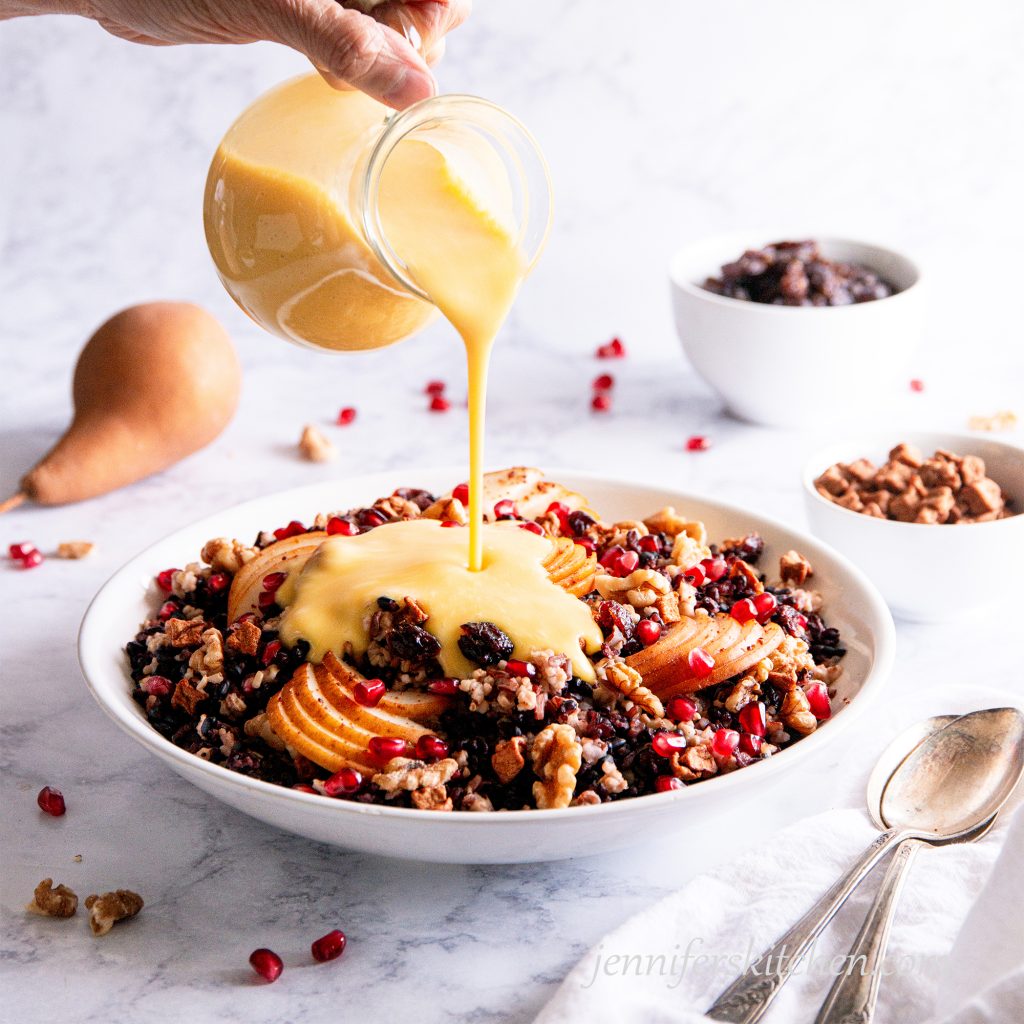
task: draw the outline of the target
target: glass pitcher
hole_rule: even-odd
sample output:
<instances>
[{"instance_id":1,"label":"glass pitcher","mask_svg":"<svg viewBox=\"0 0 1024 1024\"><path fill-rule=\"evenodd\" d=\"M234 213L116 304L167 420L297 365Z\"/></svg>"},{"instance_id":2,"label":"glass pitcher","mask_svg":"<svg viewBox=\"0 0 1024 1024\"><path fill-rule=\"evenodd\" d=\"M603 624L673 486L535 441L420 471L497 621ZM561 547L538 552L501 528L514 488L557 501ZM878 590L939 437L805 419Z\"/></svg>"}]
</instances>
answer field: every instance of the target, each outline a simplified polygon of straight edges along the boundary
<instances>
[{"instance_id":1,"label":"glass pitcher","mask_svg":"<svg viewBox=\"0 0 1024 1024\"><path fill-rule=\"evenodd\" d=\"M219 145L209 170L204 201L205 235L220 278L230 295L253 320L275 335L300 344L338 352L377 348L401 341L425 326L438 313L387 238L381 211L382 189L399 187L403 142L424 142L438 149L459 179L491 213L511 224L529 269L545 243L551 216L550 182L545 162L533 138L515 118L491 102L471 96L445 95L427 99L398 114L361 93L336 91L313 73L284 83L260 97L235 121Z\"/></svg>"}]
</instances>

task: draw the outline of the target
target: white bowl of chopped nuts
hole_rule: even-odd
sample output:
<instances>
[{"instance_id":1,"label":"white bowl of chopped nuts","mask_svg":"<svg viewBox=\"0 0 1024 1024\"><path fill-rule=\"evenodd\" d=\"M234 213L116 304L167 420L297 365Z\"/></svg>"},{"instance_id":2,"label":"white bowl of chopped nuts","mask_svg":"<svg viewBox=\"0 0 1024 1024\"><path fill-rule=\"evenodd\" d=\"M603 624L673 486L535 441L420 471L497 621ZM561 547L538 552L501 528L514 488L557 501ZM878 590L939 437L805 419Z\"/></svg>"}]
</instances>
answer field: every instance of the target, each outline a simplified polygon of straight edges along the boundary
<instances>
[{"instance_id":1,"label":"white bowl of chopped nuts","mask_svg":"<svg viewBox=\"0 0 1024 1024\"><path fill-rule=\"evenodd\" d=\"M1019 564L1024 533L1024 450L1013 445L966 434L912 432L894 446L893 435L872 434L830 445L807 461L803 476L805 503L812 532L851 558L879 588L895 616L915 622L946 621L1016 597L1020 584L1012 563Z\"/></svg>"},{"instance_id":2,"label":"white bowl of chopped nuts","mask_svg":"<svg viewBox=\"0 0 1024 1024\"><path fill-rule=\"evenodd\" d=\"M881 246L843 238L819 237L813 241L775 243L753 250L773 235L748 233L717 236L684 246L672 257L669 272L675 324L685 355L699 374L735 416L761 425L802 426L849 417L863 411L865 395L877 396L904 386L905 368L922 335L924 307L923 277L916 263L903 254Z\"/></svg>"}]
</instances>

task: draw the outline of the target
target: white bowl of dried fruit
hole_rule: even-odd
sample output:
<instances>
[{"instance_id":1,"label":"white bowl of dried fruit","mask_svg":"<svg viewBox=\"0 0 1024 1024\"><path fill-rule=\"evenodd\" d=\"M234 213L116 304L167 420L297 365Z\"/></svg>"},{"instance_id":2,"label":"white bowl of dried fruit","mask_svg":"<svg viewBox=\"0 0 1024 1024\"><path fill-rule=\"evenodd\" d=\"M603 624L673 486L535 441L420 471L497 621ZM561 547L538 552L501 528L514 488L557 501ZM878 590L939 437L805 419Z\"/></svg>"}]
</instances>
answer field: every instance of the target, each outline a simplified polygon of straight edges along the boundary
<instances>
[{"instance_id":1,"label":"white bowl of dried fruit","mask_svg":"<svg viewBox=\"0 0 1024 1024\"><path fill-rule=\"evenodd\" d=\"M803 477L806 510L814 533L850 558L878 586L894 614L909 621L930 622L946 620L1018 597L1020 555L1024 542L1024 450L1013 445L972 435L930 432L899 433L904 441L894 445L895 434L872 434L832 444L807 461Z\"/></svg>"},{"instance_id":2,"label":"white bowl of dried fruit","mask_svg":"<svg viewBox=\"0 0 1024 1024\"><path fill-rule=\"evenodd\" d=\"M552 627L545 617L515 615L504 605L462 628L456 651L447 647L443 599L432 610L405 589L375 598L338 654L314 661L307 643L289 640L289 623L325 572L344 571L367 545L378 555L403 532L445 546L468 532L440 528L458 524L461 507L459 470L376 474L269 495L181 529L131 560L102 588L85 616L78 645L82 667L95 698L121 729L201 790L267 823L326 843L381 855L460 863L528 862L594 854L701 826L702 815L734 814L743 829L742 806L832 743L879 690L892 665L893 622L879 594L851 563L811 537L756 513L667 489L576 473L557 474L557 487L534 471L506 471L495 478L516 481L512 491L484 494L498 521L484 527L486 553L510 545L526 559L543 557L544 576L533 582L575 622L586 611L574 654L520 646L512 618L529 630ZM469 572L453 561L444 572Z\"/></svg>"}]
</instances>

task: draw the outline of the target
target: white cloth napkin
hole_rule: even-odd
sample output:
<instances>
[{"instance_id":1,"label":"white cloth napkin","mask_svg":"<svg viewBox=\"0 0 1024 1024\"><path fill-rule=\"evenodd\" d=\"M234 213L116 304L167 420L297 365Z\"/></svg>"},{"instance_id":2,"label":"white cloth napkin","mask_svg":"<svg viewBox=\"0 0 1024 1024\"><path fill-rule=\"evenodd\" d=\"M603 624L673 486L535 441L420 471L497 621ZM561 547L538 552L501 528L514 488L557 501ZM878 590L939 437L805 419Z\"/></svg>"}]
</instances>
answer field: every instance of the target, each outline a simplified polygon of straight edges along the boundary
<instances>
[{"instance_id":1,"label":"white cloth napkin","mask_svg":"<svg viewBox=\"0 0 1024 1024\"><path fill-rule=\"evenodd\" d=\"M739 859L693 879L687 886L630 919L602 939L574 968L536 1020L536 1024L631 1024L707 1024L703 1012L742 968L785 931L852 863L877 833L864 810L827 811L784 830ZM1024 1023L1024 808L1021 813L1007 814L981 842L919 851L903 893L888 948L877 1011L877 1021L904 1024L1012 1024ZM765 1016L766 1023L812 1021L838 969L831 961L847 954L884 872L884 860L842 909ZM905 717L900 728L931 713L958 712L1011 701L979 704L977 690L967 696L960 690L945 701L935 696L936 706Z\"/></svg>"}]
</instances>

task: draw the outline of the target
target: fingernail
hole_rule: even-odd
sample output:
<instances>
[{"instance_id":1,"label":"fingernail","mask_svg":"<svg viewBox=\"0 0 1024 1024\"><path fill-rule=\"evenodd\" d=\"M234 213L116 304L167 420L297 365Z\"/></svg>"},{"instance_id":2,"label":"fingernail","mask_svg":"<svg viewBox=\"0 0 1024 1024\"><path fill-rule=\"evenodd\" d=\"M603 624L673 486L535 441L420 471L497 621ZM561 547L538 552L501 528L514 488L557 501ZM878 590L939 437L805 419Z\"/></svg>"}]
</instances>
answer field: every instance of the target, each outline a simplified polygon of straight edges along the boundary
<instances>
[{"instance_id":1,"label":"fingernail","mask_svg":"<svg viewBox=\"0 0 1024 1024\"><path fill-rule=\"evenodd\" d=\"M405 66L400 71L393 86L386 92L383 98L387 104L397 109L403 109L418 101L432 97L437 93L437 83L432 75L414 67Z\"/></svg>"}]
</instances>

